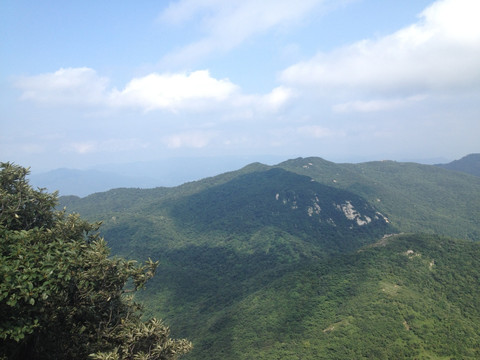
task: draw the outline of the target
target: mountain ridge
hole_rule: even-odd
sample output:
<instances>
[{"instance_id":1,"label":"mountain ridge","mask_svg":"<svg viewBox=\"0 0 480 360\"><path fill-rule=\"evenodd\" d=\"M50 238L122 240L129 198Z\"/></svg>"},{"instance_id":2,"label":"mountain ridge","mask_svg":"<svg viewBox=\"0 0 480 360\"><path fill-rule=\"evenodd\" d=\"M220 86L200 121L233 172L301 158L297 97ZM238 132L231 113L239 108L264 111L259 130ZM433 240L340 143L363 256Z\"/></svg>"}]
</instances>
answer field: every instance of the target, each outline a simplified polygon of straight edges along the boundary
<instances>
[{"instance_id":1,"label":"mountain ridge","mask_svg":"<svg viewBox=\"0 0 480 360\"><path fill-rule=\"evenodd\" d=\"M102 215L101 209L119 211L122 207L126 212L129 206L135 208L136 204L149 204L154 207L157 200L178 199L215 186L219 186L242 175L275 168L279 168L308 177L318 183L340 190L350 191L364 198L389 219L391 225L402 231L412 232L419 231L479 240L480 235L476 221L480 216L480 178L469 174L449 170L434 166L414 163L400 163L392 161L383 161L354 164L338 164L319 158L296 158L273 166L258 163L253 163L236 170L169 188L163 187L148 189L113 189L106 192L92 194L84 198L70 197L61 197L61 205L73 206L81 213L84 208L91 218Z\"/></svg>"},{"instance_id":2,"label":"mountain ridge","mask_svg":"<svg viewBox=\"0 0 480 360\"><path fill-rule=\"evenodd\" d=\"M477 176L480 176L480 153L476 153L474 154L470 154L463 157L461 159L455 160L449 163L443 164L436 164L435 166L441 167L447 169L456 171L463 172Z\"/></svg>"},{"instance_id":3,"label":"mountain ridge","mask_svg":"<svg viewBox=\"0 0 480 360\"><path fill-rule=\"evenodd\" d=\"M289 162L303 158L287 160L279 157L265 156L255 159L247 157L220 157L206 158L176 158L154 161L119 164L107 164L83 170L62 168L40 173L34 172L30 177L31 183L35 186L53 191L59 190L61 196L71 195L84 197L97 192L103 192L115 188L138 188L175 187L187 182L197 181L207 177L211 177L247 166L259 160L269 164L282 160L278 165L287 166ZM477 154L471 154L447 164L437 164L436 166L480 176L480 160ZM341 163L335 163L322 159L325 167L328 163L337 165L348 164L360 164L369 162ZM303 159L321 159L317 156Z\"/></svg>"}]
</instances>

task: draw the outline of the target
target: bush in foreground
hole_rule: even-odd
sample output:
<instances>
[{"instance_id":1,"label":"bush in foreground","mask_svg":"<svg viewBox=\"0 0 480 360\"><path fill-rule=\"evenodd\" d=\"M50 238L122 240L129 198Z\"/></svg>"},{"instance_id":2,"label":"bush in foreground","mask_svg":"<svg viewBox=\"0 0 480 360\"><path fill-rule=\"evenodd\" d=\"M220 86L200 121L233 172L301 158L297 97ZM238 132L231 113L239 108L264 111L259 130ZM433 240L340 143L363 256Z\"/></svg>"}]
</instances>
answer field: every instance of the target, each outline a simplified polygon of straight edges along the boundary
<instances>
[{"instance_id":1,"label":"bush in foreground","mask_svg":"<svg viewBox=\"0 0 480 360\"><path fill-rule=\"evenodd\" d=\"M0 163L0 315L0 359L174 359L190 350L191 345L187 340L171 340L168 327L155 318L145 322L141 318L141 306L133 300L133 294L145 284L154 274L157 264L150 260L140 267L135 261L109 257L109 249L103 239L98 236L99 223L88 223L76 215L66 215L64 211L56 211L57 194L33 189L26 179L29 170L10 163Z\"/></svg>"}]
</instances>

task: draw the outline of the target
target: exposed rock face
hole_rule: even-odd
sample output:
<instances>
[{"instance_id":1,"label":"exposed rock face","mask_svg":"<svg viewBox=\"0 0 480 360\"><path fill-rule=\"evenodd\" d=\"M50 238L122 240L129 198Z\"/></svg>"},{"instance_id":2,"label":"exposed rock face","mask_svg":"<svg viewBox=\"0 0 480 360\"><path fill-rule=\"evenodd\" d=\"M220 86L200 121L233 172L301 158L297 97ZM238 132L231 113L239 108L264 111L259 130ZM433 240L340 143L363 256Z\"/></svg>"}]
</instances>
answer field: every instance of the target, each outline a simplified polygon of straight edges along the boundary
<instances>
[{"instance_id":1,"label":"exposed rock face","mask_svg":"<svg viewBox=\"0 0 480 360\"><path fill-rule=\"evenodd\" d=\"M346 201L344 204L340 205L333 204L337 209L343 211L343 212L347 219L354 221L360 226L362 226L370 223L372 220L369 216L360 214L354 207L351 203L350 201Z\"/></svg>"}]
</instances>

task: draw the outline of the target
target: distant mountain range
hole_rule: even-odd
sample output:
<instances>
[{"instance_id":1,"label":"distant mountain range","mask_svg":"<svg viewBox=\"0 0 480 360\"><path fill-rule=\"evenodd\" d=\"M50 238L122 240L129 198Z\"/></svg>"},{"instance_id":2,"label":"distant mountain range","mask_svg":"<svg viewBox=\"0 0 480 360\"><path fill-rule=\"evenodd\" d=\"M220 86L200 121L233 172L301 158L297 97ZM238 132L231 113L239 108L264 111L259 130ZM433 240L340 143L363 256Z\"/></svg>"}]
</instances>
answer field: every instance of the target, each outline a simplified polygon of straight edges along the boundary
<instances>
[{"instance_id":1,"label":"distant mountain range","mask_svg":"<svg viewBox=\"0 0 480 360\"><path fill-rule=\"evenodd\" d=\"M122 164L108 164L84 170L61 168L42 173L33 173L30 177L31 184L37 187L45 188L49 191L59 191L60 195L74 195L83 197L97 192L101 192L116 188L152 188L162 186L177 186L187 182L194 181L213 176L229 171L235 170L252 162L254 158L248 157L210 157L208 158L174 158L148 162L141 162ZM471 154L461 159L445 164L437 164L436 166L480 176L480 154ZM283 160L280 156L264 156L254 161L263 161L270 164Z\"/></svg>"},{"instance_id":2,"label":"distant mountain range","mask_svg":"<svg viewBox=\"0 0 480 360\"><path fill-rule=\"evenodd\" d=\"M60 195L70 195L83 196L116 188L152 188L162 186L177 186L189 181L193 181L237 169L253 161L264 161L268 163L274 163L284 159L277 156L262 156L255 160L251 157L230 156L226 157L219 156L217 157L181 158L171 158L154 161L114 164L104 164L85 170L63 168L41 173L31 173L30 178L31 184L36 187L45 188L51 192L59 190Z\"/></svg>"},{"instance_id":3,"label":"distant mountain range","mask_svg":"<svg viewBox=\"0 0 480 360\"><path fill-rule=\"evenodd\" d=\"M256 162L237 170L172 187L160 187L149 189L114 189L80 198L76 196L61 196L59 206L79 213L86 219L104 222L101 231L114 253L141 260L151 258L160 261L157 273L140 295L148 314L164 318L171 327L174 337L188 337L194 344L194 350L184 359L362 359L449 358L480 359L480 286L480 177L431 165L382 161L354 164L339 164L313 157L293 159L271 166Z\"/></svg>"}]
</instances>

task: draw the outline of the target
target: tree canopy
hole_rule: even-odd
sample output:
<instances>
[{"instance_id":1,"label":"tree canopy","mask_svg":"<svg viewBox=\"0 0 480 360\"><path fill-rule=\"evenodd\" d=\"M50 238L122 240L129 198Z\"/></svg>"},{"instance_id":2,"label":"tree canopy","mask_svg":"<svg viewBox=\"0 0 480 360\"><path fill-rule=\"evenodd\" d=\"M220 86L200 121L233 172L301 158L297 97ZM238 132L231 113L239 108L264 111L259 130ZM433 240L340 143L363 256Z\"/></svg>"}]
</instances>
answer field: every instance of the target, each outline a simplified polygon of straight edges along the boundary
<instances>
[{"instance_id":1,"label":"tree canopy","mask_svg":"<svg viewBox=\"0 0 480 360\"><path fill-rule=\"evenodd\" d=\"M157 319L143 320L141 306L133 300L133 294L145 284L154 274L157 264L149 259L144 265L119 257L111 258L108 246L98 234L100 223L89 223L77 215L55 210L57 194L33 189L26 178L30 170L10 163L0 163L0 314L0 359L174 359L190 350L192 344L186 340L171 339L168 327Z\"/></svg>"}]
</instances>

